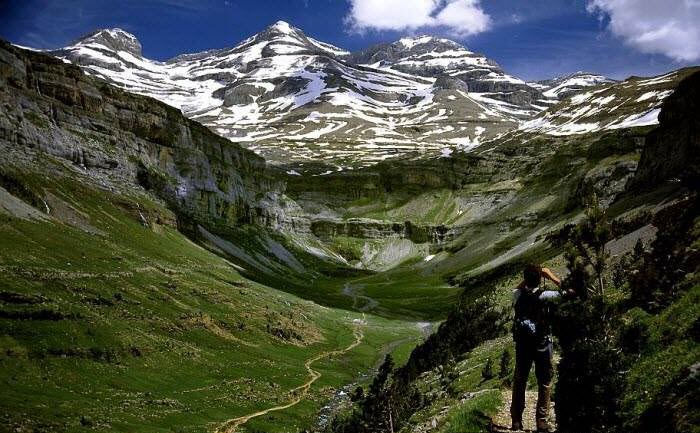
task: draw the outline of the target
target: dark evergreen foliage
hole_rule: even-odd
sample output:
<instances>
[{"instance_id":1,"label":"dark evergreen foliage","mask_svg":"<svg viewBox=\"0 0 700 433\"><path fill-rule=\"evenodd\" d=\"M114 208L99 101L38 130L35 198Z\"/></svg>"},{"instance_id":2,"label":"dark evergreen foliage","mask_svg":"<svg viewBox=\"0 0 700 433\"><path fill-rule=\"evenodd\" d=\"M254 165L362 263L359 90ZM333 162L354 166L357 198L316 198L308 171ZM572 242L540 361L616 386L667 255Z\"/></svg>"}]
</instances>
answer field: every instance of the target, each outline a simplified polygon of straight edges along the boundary
<instances>
[{"instance_id":1,"label":"dark evergreen foliage","mask_svg":"<svg viewBox=\"0 0 700 433\"><path fill-rule=\"evenodd\" d=\"M393 362L389 357L379 370L364 399L360 401L358 410L346 417L333 419L328 431L344 433L377 432L399 431L412 414L425 406L424 396L416 389L414 382L421 373L442 366L444 385L446 392L454 391L452 384L457 378L453 367L456 357L473 349L484 342L502 335L506 332L507 316L501 311L493 308L488 301L482 298L469 302L464 297L457 307L440 326L436 332L427 338L425 342L414 349L405 365L391 373L393 369Z\"/></svg>"},{"instance_id":2,"label":"dark evergreen foliage","mask_svg":"<svg viewBox=\"0 0 700 433\"><path fill-rule=\"evenodd\" d=\"M484 364L484 365L481 372L482 379L485 381L494 378L495 376L493 369L493 362L491 358L488 358Z\"/></svg>"},{"instance_id":3,"label":"dark evergreen foliage","mask_svg":"<svg viewBox=\"0 0 700 433\"><path fill-rule=\"evenodd\" d=\"M700 251L690 247L691 234L695 220L700 214L700 201L696 196L659 212L654 219L654 225L660 229L650 251L643 253L641 265L630 275L629 284L631 294L630 301L633 306L638 306L650 312L657 312L669 305L678 297L683 288L678 284L687 273L691 272L700 266Z\"/></svg>"},{"instance_id":4,"label":"dark evergreen foliage","mask_svg":"<svg viewBox=\"0 0 700 433\"><path fill-rule=\"evenodd\" d=\"M604 300L605 288L604 273L607 267L607 255L605 244L610 240L612 232L604 210L599 207L594 195L586 211L586 218L576 226L570 226L560 232L559 242L566 241L566 257L569 274L563 283L564 290L570 290L579 295L564 302L557 311L555 329L561 350L561 359L558 366L558 381L555 395L557 420L561 432L605 432L620 424L618 417L619 392L623 387L621 372L622 364L615 342L615 331L618 325L618 313Z\"/></svg>"},{"instance_id":5,"label":"dark evergreen foliage","mask_svg":"<svg viewBox=\"0 0 700 433\"><path fill-rule=\"evenodd\" d=\"M558 242L568 241L568 265L571 272L563 287L576 289L576 293L588 295L567 300L558 308L555 330L561 350L555 399L558 425L561 432L670 431L697 431L697 417L690 408L698 403L698 375L695 366L688 367L679 378L668 378L665 389L649 389L644 392L654 396L654 403L635 420L624 412L621 403L629 391L626 374L642 356L661 349L652 345L646 319L660 313L686 292L693 283L686 279L699 268L698 252L692 247L699 234L694 232L699 209L697 198L693 196L669 207L656 215L653 222L660 231L648 250L639 242L631 254L619 260L610 273L612 283L619 289L629 286L628 298L618 302L605 296L603 273L608 266L604 246L610 229L603 213L594 206L587 211L587 219L577 226L571 226L557 233Z\"/></svg>"},{"instance_id":6,"label":"dark evergreen foliage","mask_svg":"<svg viewBox=\"0 0 700 433\"><path fill-rule=\"evenodd\" d=\"M618 324L616 313L601 297L597 296L587 300L571 300L562 305L559 311L557 325L555 329L560 345L561 359L558 365L558 380L555 394L557 422L561 432L609 432L621 423L618 417L618 407L621 391L624 387L622 372L624 370L620 353L615 343L615 330Z\"/></svg>"},{"instance_id":7,"label":"dark evergreen foliage","mask_svg":"<svg viewBox=\"0 0 700 433\"><path fill-rule=\"evenodd\" d=\"M500 363L498 376L502 379L505 379L509 377L511 373L511 367L512 357L511 352L506 348L502 353L500 359Z\"/></svg>"}]
</instances>

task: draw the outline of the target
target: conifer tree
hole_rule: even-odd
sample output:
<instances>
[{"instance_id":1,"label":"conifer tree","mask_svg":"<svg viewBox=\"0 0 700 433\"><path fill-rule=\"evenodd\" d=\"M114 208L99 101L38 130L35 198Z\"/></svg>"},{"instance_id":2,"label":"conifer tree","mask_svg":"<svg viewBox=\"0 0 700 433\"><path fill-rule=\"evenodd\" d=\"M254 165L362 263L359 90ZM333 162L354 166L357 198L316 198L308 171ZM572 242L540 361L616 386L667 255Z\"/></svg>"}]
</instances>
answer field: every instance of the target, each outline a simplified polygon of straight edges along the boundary
<instances>
[{"instance_id":1,"label":"conifer tree","mask_svg":"<svg viewBox=\"0 0 700 433\"><path fill-rule=\"evenodd\" d=\"M561 359L558 366L559 375L555 397L557 418L560 431L565 432L587 431L592 432L608 431L619 423L618 414L619 395L623 386L621 372L624 368L616 343L616 330L620 325L614 308L606 301L604 274L607 267L608 254L605 248L606 244L612 237L609 223L594 194L589 201L584 220L560 233L567 246L566 258L569 275L563 282L563 289L574 291L580 297L567 301L558 310L555 330L561 349Z\"/></svg>"},{"instance_id":2,"label":"conifer tree","mask_svg":"<svg viewBox=\"0 0 700 433\"><path fill-rule=\"evenodd\" d=\"M482 375L483 380L487 380L491 379L496 376L495 375L493 371L493 362L491 358L488 358L485 363L482 369L481 375Z\"/></svg>"},{"instance_id":3,"label":"conifer tree","mask_svg":"<svg viewBox=\"0 0 700 433\"><path fill-rule=\"evenodd\" d=\"M570 273L569 281L571 288L581 296L587 296L588 294L603 295L605 290L604 273L607 266L608 253L605 247L612 237L610 224L605 211L599 203L595 193L588 200L584 221L574 227L569 229L569 233L563 233L567 241L567 251L565 255Z\"/></svg>"},{"instance_id":4,"label":"conifer tree","mask_svg":"<svg viewBox=\"0 0 700 433\"><path fill-rule=\"evenodd\" d=\"M501 355L500 359L499 378L503 379L509 376L510 372L510 367L512 356L508 349L504 349Z\"/></svg>"}]
</instances>

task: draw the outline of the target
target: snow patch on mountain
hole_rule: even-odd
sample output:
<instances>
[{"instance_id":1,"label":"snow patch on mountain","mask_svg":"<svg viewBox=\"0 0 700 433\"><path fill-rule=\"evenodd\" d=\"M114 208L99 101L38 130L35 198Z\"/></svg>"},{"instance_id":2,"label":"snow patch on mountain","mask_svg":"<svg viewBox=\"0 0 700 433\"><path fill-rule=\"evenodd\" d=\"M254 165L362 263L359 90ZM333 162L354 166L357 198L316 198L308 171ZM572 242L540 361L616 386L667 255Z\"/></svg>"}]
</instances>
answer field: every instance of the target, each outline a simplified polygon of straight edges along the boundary
<instances>
[{"instance_id":1,"label":"snow patch on mountain","mask_svg":"<svg viewBox=\"0 0 700 433\"><path fill-rule=\"evenodd\" d=\"M607 82L603 84L597 84L588 91L577 93L563 100L530 120L522 123L517 130L522 133L544 133L550 135L574 135L606 130L654 125L658 123L658 115L664 99L670 95L678 82L687 75L689 70L681 70L655 77L649 78L633 77L620 82Z\"/></svg>"},{"instance_id":2,"label":"snow patch on mountain","mask_svg":"<svg viewBox=\"0 0 700 433\"><path fill-rule=\"evenodd\" d=\"M582 72L578 72L573 74L548 80L541 81L536 84L543 90L543 96L552 99L563 99L588 87L593 87L605 84L615 83L615 81L604 76Z\"/></svg>"}]
</instances>

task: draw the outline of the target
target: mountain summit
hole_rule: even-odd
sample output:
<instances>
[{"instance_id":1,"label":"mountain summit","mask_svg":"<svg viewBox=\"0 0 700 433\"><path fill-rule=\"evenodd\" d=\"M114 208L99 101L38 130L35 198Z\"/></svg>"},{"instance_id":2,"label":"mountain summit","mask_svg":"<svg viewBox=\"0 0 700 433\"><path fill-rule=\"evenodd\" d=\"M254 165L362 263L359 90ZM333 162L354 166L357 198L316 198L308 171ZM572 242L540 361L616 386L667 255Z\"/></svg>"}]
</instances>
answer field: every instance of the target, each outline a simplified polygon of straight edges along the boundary
<instances>
[{"instance_id":1,"label":"mountain summit","mask_svg":"<svg viewBox=\"0 0 700 433\"><path fill-rule=\"evenodd\" d=\"M538 81L537 84L542 85L543 95L549 98L563 99L576 93L588 87L604 84L608 84L616 82L616 81L604 76L581 71L568 75L547 80Z\"/></svg>"},{"instance_id":2,"label":"mountain summit","mask_svg":"<svg viewBox=\"0 0 700 433\"><path fill-rule=\"evenodd\" d=\"M142 47L136 36L126 31L119 28L106 29L98 30L78 39L71 44L74 46L87 46L91 45L102 46L117 52L122 51L140 57L142 56Z\"/></svg>"},{"instance_id":3,"label":"mountain summit","mask_svg":"<svg viewBox=\"0 0 700 433\"><path fill-rule=\"evenodd\" d=\"M472 65L496 65L493 61L483 60L454 41L430 37L405 38L392 47L384 65L369 65L360 60L361 56L307 36L303 31L281 20L232 47L180 55L163 63L140 57L140 45L136 39L114 29L101 31L53 53L82 67L89 75L95 75L130 91L151 96L176 107L221 135L247 146L275 163L295 164L296 169L304 170L303 164L321 162L333 170L373 164L384 159L418 152L423 155L442 155L458 148L468 148L509 129L537 111L531 105L510 103L499 90L490 94L473 91L458 77L450 77L451 68L439 67L442 58L464 73Z\"/></svg>"},{"instance_id":4,"label":"mountain summit","mask_svg":"<svg viewBox=\"0 0 700 433\"><path fill-rule=\"evenodd\" d=\"M278 21L261 32L247 39L236 46L233 50L239 50L247 47L263 45L268 49L261 53L262 57L267 57L275 55L297 54L303 51L327 53L336 56L344 56L350 53L332 45L318 41L305 35L302 30L284 21Z\"/></svg>"},{"instance_id":5,"label":"mountain summit","mask_svg":"<svg viewBox=\"0 0 700 433\"><path fill-rule=\"evenodd\" d=\"M448 76L463 81L470 92L487 93L492 97L512 104L521 111L520 115L526 117L535 114L539 109L531 105L543 97L539 90L523 81L504 72L497 62L483 55L471 51L462 45L452 40L424 35L423 36L403 38L392 43L376 45L353 55L352 61L363 64L369 64L374 67L384 67L410 74L428 77Z\"/></svg>"}]
</instances>

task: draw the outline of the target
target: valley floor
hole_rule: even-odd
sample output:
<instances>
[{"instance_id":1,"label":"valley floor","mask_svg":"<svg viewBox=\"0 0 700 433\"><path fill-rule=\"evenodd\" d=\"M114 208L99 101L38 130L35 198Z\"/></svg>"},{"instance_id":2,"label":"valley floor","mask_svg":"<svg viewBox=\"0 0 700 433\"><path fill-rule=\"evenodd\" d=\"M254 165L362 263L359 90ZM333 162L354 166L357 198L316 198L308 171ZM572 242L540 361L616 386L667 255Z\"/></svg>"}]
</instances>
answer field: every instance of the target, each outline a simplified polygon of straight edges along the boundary
<instances>
[{"instance_id":1,"label":"valley floor","mask_svg":"<svg viewBox=\"0 0 700 433\"><path fill-rule=\"evenodd\" d=\"M243 278L230 262L198 246L168 224L168 211L144 196L115 195L91 190L75 180L36 177L26 180L36 190L50 191L47 214L32 212L30 206L20 201L0 213L0 369L2 425L13 431L72 431L85 428L103 431L180 431L184 432L245 431L286 432L313 427L321 407L344 385L367 378L388 348L397 359L404 359L424 334L412 321L389 320L374 315L323 307Z\"/></svg>"}]
</instances>

